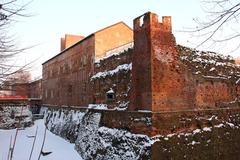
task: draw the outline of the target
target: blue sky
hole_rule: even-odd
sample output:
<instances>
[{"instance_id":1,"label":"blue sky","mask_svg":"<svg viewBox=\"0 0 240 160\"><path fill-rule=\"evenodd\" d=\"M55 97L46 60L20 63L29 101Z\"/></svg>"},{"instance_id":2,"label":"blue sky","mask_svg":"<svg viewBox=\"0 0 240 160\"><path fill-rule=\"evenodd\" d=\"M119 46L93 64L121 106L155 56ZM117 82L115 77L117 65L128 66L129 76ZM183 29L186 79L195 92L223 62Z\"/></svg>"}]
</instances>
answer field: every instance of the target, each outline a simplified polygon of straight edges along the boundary
<instances>
[{"instance_id":1,"label":"blue sky","mask_svg":"<svg viewBox=\"0 0 240 160\"><path fill-rule=\"evenodd\" d=\"M160 18L166 15L172 16L173 28L177 43L192 47L197 43L189 34L180 32L179 31L184 30L184 28L197 26L196 25L192 18L200 17L198 18L204 18L204 13L201 8L200 0L184 0L180 1L174 0L118 0L66 0L34 0L27 8L26 12L32 14L33 16L29 18L21 18L19 23L15 25L13 30L17 37L20 45L25 46L38 45L20 57L24 63L26 63L34 59L38 59L32 69L34 76L41 74L41 63L42 63L53 56L59 53L60 43L60 37L64 36L65 33L81 35L86 36L95 31L120 21L123 21L131 27L132 27L132 22L134 18L148 11L150 11L158 14Z\"/></svg>"}]
</instances>

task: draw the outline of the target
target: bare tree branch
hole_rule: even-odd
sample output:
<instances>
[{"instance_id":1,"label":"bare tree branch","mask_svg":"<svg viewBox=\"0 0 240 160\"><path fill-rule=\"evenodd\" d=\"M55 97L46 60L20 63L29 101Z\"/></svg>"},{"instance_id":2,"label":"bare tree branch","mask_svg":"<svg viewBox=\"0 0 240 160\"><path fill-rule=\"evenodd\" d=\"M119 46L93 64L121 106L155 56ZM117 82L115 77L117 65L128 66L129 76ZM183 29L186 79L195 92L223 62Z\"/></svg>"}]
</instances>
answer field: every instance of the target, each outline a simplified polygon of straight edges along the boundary
<instances>
[{"instance_id":1,"label":"bare tree branch","mask_svg":"<svg viewBox=\"0 0 240 160\"><path fill-rule=\"evenodd\" d=\"M202 46L206 43L210 44L212 47L212 44L217 43L221 44L222 43L234 41L235 43L234 45L238 47L240 43L240 27L239 23L240 17L240 2L236 0L202 0L201 2L203 10L207 14L205 20L195 19L193 20L196 22L197 26L196 28L193 28L185 30L184 32L188 32L192 34L192 35L196 37L200 37L201 41L196 45L196 48ZM234 51L235 49L233 45Z\"/></svg>"},{"instance_id":2,"label":"bare tree branch","mask_svg":"<svg viewBox=\"0 0 240 160\"><path fill-rule=\"evenodd\" d=\"M6 0L1 2L0 3L0 84L1 84L10 76L17 73L30 67L31 63L22 66L13 64L11 66L11 61L15 60L16 61L18 59L17 55L18 55L35 46L33 46L22 48L19 47L16 42L16 38L14 38L14 36L9 33L10 31L9 29L11 25L13 25L16 21L18 19L22 17L28 17L32 15L26 14L26 10L27 6L33 1L29 1L25 3L22 2L24 1L14 0Z\"/></svg>"}]
</instances>

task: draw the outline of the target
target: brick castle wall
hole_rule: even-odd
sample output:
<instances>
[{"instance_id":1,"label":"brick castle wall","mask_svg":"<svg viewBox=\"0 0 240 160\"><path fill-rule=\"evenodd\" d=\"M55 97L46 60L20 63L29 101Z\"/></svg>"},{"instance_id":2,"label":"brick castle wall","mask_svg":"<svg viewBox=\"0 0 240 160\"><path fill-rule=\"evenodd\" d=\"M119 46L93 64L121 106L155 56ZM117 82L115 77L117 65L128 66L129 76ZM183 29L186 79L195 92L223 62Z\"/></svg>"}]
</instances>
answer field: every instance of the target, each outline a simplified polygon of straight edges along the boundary
<instances>
[{"instance_id":1,"label":"brick castle wall","mask_svg":"<svg viewBox=\"0 0 240 160\"><path fill-rule=\"evenodd\" d=\"M195 59L189 59L190 62L201 61L201 65L204 65L201 76L194 74L191 67L195 67L181 61L182 51L178 50L171 28L171 17L163 17L162 23L159 23L157 15L149 12L134 20L134 44L132 78L132 83L130 105L130 110L150 110L155 112L162 111L169 111L184 110L202 108L210 108L219 107L219 104L233 104L239 97L239 78L240 68L233 63L235 62L226 58L224 62L221 62L224 58L211 53L199 53L202 55ZM211 61L211 67L208 71L206 67ZM192 50L188 57L192 54L198 51ZM204 58L208 57L213 58L208 61ZM215 71L215 76L209 73ZM216 67L221 65L220 69ZM197 67L201 68L201 66L194 66Z\"/></svg>"},{"instance_id":2,"label":"brick castle wall","mask_svg":"<svg viewBox=\"0 0 240 160\"><path fill-rule=\"evenodd\" d=\"M43 78L42 82L43 90L43 104L56 105L79 106L86 106L91 103L95 103L94 96L91 89L90 78L95 73L95 69L94 65L95 61L101 57L105 56L106 52L119 46L123 45L127 43L132 42L132 30L127 25L122 22L120 22L113 25L98 31L79 41L73 45L67 48L57 55L44 63L43 64ZM76 41L77 39L72 36L66 36L65 39L65 46Z\"/></svg>"},{"instance_id":3,"label":"brick castle wall","mask_svg":"<svg viewBox=\"0 0 240 160\"><path fill-rule=\"evenodd\" d=\"M109 109L110 108L121 107L127 107L129 103L130 96L131 80L131 75L132 49L128 49L119 54L111 56L96 63L95 64L95 73L90 80L91 87L93 92L94 102L95 103L100 104L98 103L108 104ZM112 95L113 97L112 99L108 98L108 93L111 89L113 91ZM126 66L126 68L122 67Z\"/></svg>"},{"instance_id":4,"label":"brick castle wall","mask_svg":"<svg viewBox=\"0 0 240 160\"><path fill-rule=\"evenodd\" d=\"M234 64L234 60L228 57L221 56L215 53L209 52L201 52L181 46L177 46L172 32L171 17L163 17L160 23L156 14L148 12L134 20L134 47L119 54L118 47L113 48L102 55L100 61L93 61L94 55L87 55L94 52L94 36L89 37L81 43L71 47L65 52L43 65L43 97L45 104L58 105L67 105L86 106L90 103L102 103L107 104L109 108L119 110L127 110L132 112L147 110L153 112L153 123L150 130L154 135L161 131L154 131L154 125L162 120L155 118L155 113L164 112L172 112L207 109L232 108L239 107L240 85L240 68ZM102 122L108 124L107 119Z\"/></svg>"}]
</instances>

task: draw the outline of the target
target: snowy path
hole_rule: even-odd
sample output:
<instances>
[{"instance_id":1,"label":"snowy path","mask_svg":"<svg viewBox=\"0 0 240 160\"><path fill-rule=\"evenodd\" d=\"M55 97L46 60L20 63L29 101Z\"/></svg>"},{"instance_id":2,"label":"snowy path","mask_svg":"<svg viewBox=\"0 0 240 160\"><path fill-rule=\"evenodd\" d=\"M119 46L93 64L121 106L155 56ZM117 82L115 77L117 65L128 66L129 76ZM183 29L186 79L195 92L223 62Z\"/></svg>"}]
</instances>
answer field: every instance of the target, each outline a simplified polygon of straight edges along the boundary
<instances>
[{"instance_id":1,"label":"snowy path","mask_svg":"<svg viewBox=\"0 0 240 160\"><path fill-rule=\"evenodd\" d=\"M35 146L31 160L37 160L40 150L43 138L44 132L44 124L43 120L37 120L33 126L19 131L17 140L14 152L14 155L13 160L28 160L34 138L30 138L28 137L34 135L37 125L38 127L38 133L36 141ZM47 130L47 134L43 152L44 151L47 152L47 151L51 151L52 153L46 156L41 156L41 160L82 160L82 159L74 148L74 144L71 144L65 140L53 134ZM11 134L13 138L15 134L16 129L12 130L0 130L0 160L7 160L7 156L10 140Z\"/></svg>"}]
</instances>

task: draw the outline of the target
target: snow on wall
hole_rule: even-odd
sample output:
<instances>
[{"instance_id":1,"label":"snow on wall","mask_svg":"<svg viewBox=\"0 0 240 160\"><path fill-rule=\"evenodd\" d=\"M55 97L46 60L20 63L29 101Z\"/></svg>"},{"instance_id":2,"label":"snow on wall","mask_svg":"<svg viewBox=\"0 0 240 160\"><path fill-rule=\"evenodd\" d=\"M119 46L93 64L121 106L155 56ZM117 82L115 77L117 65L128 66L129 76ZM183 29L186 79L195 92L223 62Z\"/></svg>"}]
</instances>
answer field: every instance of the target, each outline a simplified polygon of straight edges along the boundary
<instances>
[{"instance_id":1,"label":"snow on wall","mask_svg":"<svg viewBox=\"0 0 240 160\"><path fill-rule=\"evenodd\" d=\"M223 79L227 80L232 79L235 83L240 77L240 65L236 64L235 63L234 59L230 56L226 56L212 52L197 51L197 50L185 47L178 45L177 47L180 57L179 57L181 61L189 67L190 67L194 75L201 75L205 78L211 77L212 78L219 79Z\"/></svg>"},{"instance_id":2,"label":"snow on wall","mask_svg":"<svg viewBox=\"0 0 240 160\"><path fill-rule=\"evenodd\" d=\"M151 146L149 137L145 135L141 135L133 134L127 131L116 129L112 129L105 127L99 127L98 125L100 121L101 113L95 113L85 117L82 125L79 131L79 135L76 141L76 148L83 158L84 159L122 159L126 160L141 159L149 159L150 155L150 146Z\"/></svg>"},{"instance_id":3,"label":"snow on wall","mask_svg":"<svg viewBox=\"0 0 240 160\"><path fill-rule=\"evenodd\" d=\"M47 124L47 128L52 132L70 141L70 142L74 142L76 139L78 135L78 131L81 120L84 114L83 112L71 110L53 110L55 111L48 110L45 114L45 119Z\"/></svg>"},{"instance_id":4,"label":"snow on wall","mask_svg":"<svg viewBox=\"0 0 240 160\"><path fill-rule=\"evenodd\" d=\"M76 111L70 110L61 110L63 109L56 110L52 110L52 109L45 112L45 116L47 128L54 133L58 135L75 143L75 148L79 153L83 159L122 159L126 160L139 159L149 159L150 155L150 150L151 142L149 136L143 135L133 134L127 131L115 129L111 129L106 127L100 127L99 125L101 117L101 113L91 113L91 111L83 112ZM74 138L69 139L70 135Z\"/></svg>"},{"instance_id":5,"label":"snow on wall","mask_svg":"<svg viewBox=\"0 0 240 160\"><path fill-rule=\"evenodd\" d=\"M171 134L164 136L159 135L152 138L152 149L158 152L152 152L152 159L156 159L156 157L162 157L162 159L169 159L170 156L172 160L173 159L194 159L198 160L207 159L240 159L240 153L239 148L240 150L239 141L240 137L239 135L240 129L240 125L225 121L217 125L210 127L204 127L201 129L196 129L190 132L186 132ZM235 115L237 119L240 116Z\"/></svg>"},{"instance_id":6,"label":"snow on wall","mask_svg":"<svg viewBox=\"0 0 240 160\"><path fill-rule=\"evenodd\" d=\"M92 111L95 109L88 109L85 111L78 111L63 109L51 109L44 113L48 116L45 116L48 128L53 132L65 138L70 138L61 132L66 132L66 133L74 131L74 134L68 134L76 138L71 142L75 142L75 148L83 159L122 159L126 160L143 159L158 159L160 156L163 159L169 159L169 157L173 157L173 159L191 159L192 155L199 157L195 159L218 159L221 157L212 157L212 152L215 152L234 157L231 159L240 159L239 149L240 150L239 142L240 136L239 136L240 127L239 123L240 119L240 115L237 113L232 114L226 121L215 115L213 115L207 119L209 122L209 126L204 126L191 130L173 133L166 135L158 135L153 137L149 137L145 135L135 134L128 131L114 128L108 128L104 126L100 126L101 118L101 112ZM227 150L224 148L230 148Z\"/></svg>"},{"instance_id":7,"label":"snow on wall","mask_svg":"<svg viewBox=\"0 0 240 160\"><path fill-rule=\"evenodd\" d=\"M121 71L127 71L132 70L132 63L128 64L123 64L116 67L115 69L107 71L101 72L99 72L92 76L90 80L92 81L92 80L100 78L104 78L108 76L112 76L112 75L116 74Z\"/></svg>"},{"instance_id":8,"label":"snow on wall","mask_svg":"<svg viewBox=\"0 0 240 160\"><path fill-rule=\"evenodd\" d=\"M12 107L1 107L0 110L0 128L3 129L12 129L17 127L20 119L20 127L27 127L32 125L32 114L28 107L14 107L10 106Z\"/></svg>"}]
</instances>

